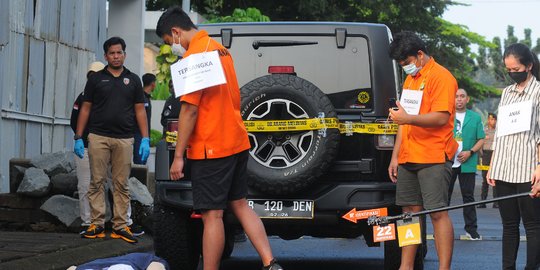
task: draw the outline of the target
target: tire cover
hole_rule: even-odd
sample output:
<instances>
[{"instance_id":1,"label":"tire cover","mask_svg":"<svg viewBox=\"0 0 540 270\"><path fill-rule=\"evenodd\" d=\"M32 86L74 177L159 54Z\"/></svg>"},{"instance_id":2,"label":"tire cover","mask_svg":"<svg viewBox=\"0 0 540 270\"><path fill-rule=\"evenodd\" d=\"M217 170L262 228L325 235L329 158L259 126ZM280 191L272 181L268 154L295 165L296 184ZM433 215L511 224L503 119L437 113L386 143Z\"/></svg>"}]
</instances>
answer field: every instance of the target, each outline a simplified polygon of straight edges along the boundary
<instances>
[{"instance_id":1,"label":"tire cover","mask_svg":"<svg viewBox=\"0 0 540 270\"><path fill-rule=\"evenodd\" d=\"M338 129L327 129L324 135L317 130L308 131L268 132L249 133L251 145L250 154L247 169L247 181L249 186L267 194L284 195L300 191L313 183L327 170L337 154L340 135ZM296 76L284 74L274 74L258 78L248 83L241 88L241 113L244 120L289 120L322 117L333 118L337 117L334 107L326 95L313 84L306 80Z\"/></svg>"}]
</instances>

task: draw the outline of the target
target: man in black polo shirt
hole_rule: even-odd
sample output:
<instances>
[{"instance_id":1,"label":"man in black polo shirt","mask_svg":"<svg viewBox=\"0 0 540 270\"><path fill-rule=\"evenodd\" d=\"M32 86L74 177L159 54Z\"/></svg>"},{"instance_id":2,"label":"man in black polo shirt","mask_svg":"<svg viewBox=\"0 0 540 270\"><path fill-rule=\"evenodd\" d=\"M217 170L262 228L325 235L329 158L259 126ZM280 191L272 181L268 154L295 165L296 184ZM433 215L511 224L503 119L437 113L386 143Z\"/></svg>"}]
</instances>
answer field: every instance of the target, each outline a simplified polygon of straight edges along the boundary
<instances>
[{"instance_id":1,"label":"man in black polo shirt","mask_svg":"<svg viewBox=\"0 0 540 270\"><path fill-rule=\"evenodd\" d=\"M112 173L114 209L112 222L113 226L112 238L120 238L131 243L138 242L127 225L127 210L130 200L128 182L131 166L134 129L137 123L143 136L139 152L145 162L149 154L149 141L146 114L144 106L144 94L139 77L123 66L126 45L123 39L118 37L112 37L105 42L103 47L108 65L101 71L96 73L88 79L84 91L84 101L79 113L75 138L74 152L81 159L84 155L84 145L81 137L87 124L89 125L88 146L91 174L91 180L88 195L91 211L91 225L81 236L85 238L105 238L104 228L105 218L105 194L104 186L107 176L107 169L110 164Z\"/></svg>"}]
</instances>

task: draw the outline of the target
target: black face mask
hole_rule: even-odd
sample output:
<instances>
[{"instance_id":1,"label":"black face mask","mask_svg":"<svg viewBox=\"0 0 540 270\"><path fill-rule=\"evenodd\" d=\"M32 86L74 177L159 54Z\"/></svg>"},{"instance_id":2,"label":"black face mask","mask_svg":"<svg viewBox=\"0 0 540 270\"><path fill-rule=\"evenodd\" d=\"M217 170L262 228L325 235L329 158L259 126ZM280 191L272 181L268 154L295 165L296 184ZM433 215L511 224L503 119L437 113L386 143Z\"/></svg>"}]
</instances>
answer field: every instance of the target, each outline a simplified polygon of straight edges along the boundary
<instances>
[{"instance_id":1,"label":"black face mask","mask_svg":"<svg viewBox=\"0 0 540 270\"><path fill-rule=\"evenodd\" d=\"M513 80L518 84L519 84L526 80L528 75L528 73L527 71L523 71L521 72L508 72L508 74L512 79Z\"/></svg>"}]
</instances>

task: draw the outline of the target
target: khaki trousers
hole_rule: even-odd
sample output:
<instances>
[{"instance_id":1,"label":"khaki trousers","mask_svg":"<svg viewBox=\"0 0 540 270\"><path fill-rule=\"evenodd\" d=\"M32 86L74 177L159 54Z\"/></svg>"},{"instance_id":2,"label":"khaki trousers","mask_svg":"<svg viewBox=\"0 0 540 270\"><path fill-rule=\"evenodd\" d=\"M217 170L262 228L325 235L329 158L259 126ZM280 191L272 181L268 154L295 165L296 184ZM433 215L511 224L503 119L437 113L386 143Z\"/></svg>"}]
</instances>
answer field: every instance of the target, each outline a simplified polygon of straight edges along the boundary
<instances>
[{"instance_id":1,"label":"khaki trousers","mask_svg":"<svg viewBox=\"0 0 540 270\"><path fill-rule=\"evenodd\" d=\"M131 163L134 138L121 139L102 136L90 133L88 137L89 144L88 147L91 175L91 179L88 192L88 198L90 203L92 224L100 226L104 226L105 220L105 183L108 177L107 171L110 164L112 174L113 196L113 209L114 209L112 221L114 230L120 230L127 226L127 213L130 202L130 196L128 183L128 179L131 169Z\"/></svg>"},{"instance_id":2,"label":"khaki trousers","mask_svg":"<svg viewBox=\"0 0 540 270\"><path fill-rule=\"evenodd\" d=\"M76 171L78 182L77 188L78 188L79 203L80 211L80 215L82 222L81 226L89 226L91 223L91 214L90 205L88 197L88 192L91 179L91 174L89 162L88 149L85 149L83 160L75 156ZM133 220L131 218L131 204L128 204L127 219L127 225L130 226L133 224ZM107 171L107 178L109 182L112 177L110 166ZM111 192L114 192L114 188L111 184ZM108 200L108 194L105 194L105 200ZM112 218L106 215L106 219L110 220Z\"/></svg>"}]
</instances>

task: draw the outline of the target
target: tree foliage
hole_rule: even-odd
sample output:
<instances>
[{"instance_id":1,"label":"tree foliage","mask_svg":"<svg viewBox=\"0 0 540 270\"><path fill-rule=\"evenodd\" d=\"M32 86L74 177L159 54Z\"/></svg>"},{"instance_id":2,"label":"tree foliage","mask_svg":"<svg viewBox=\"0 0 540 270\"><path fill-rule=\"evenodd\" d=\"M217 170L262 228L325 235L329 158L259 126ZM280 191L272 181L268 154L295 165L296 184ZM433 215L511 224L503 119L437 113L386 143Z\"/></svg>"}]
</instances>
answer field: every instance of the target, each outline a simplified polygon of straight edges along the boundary
<instances>
[{"instance_id":1,"label":"tree foliage","mask_svg":"<svg viewBox=\"0 0 540 270\"><path fill-rule=\"evenodd\" d=\"M174 55L170 46L166 44L162 44L160 47L160 52L158 56L156 56L156 61L158 70L156 76L156 88L151 95L153 99L158 100L164 100L168 98L170 94L169 91L169 82L171 79L170 66L178 60L178 56Z\"/></svg>"},{"instance_id":2,"label":"tree foliage","mask_svg":"<svg viewBox=\"0 0 540 270\"><path fill-rule=\"evenodd\" d=\"M481 82L489 85L501 88L511 83L511 81L508 76L503 61L503 56L504 48L514 43L519 42L528 46L534 53L539 54L540 52L540 39L536 39L536 45L532 47L532 30L528 28L524 29L523 36L525 37L519 41L518 37L515 35L513 26L509 25L507 28L507 36L503 39L496 37L491 42L494 46L489 49L483 46L479 46L479 53L488 51L487 57L477 57L478 68L482 71L477 74L476 79ZM504 47L500 45L504 43Z\"/></svg>"},{"instance_id":3,"label":"tree foliage","mask_svg":"<svg viewBox=\"0 0 540 270\"><path fill-rule=\"evenodd\" d=\"M264 15L256 8L249 7L245 10L243 9L237 8L233 11L232 15L224 16L216 16L204 22L205 23L233 22L265 22L270 21L269 17Z\"/></svg>"}]
</instances>

